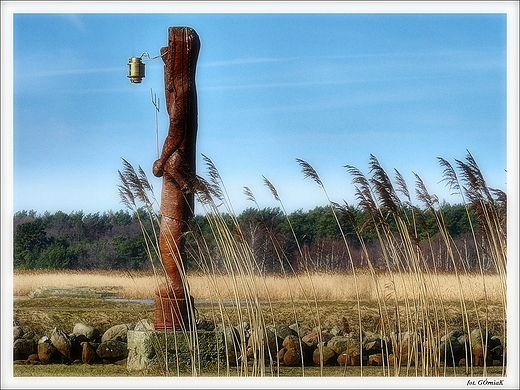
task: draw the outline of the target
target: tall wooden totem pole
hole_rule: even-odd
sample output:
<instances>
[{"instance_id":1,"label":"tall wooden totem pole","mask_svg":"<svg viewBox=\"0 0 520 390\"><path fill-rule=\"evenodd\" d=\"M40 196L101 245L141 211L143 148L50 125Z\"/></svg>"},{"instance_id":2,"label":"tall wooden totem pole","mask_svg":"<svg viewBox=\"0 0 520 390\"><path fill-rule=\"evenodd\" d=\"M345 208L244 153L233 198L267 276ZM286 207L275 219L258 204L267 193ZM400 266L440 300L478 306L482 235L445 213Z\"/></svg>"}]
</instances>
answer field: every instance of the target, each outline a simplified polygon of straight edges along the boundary
<instances>
[{"instance_id":1,"label":"tall wooden totem pole","mask_svg":"<svg viewBox=\"0 0 520 390\"><path fill-rule=\"evenodd\" d=\"M159 247L167 282L159 288L155 300L155 329L186 329L192 319L193 305L187 289L186 272L186 258L184 244L184 237L193 214L194 196L192 191L195 174L197 119L197 99L195 83L195 72L200 46L199 38L196 32L188 27L169 27L168 32L168 47L161 47L161 56L164 62L165 93L167 110L170 119L168 132L160 158L153 164L153 175L163 178L160 210L161 216Z\"/></svg>"}]
</instances>

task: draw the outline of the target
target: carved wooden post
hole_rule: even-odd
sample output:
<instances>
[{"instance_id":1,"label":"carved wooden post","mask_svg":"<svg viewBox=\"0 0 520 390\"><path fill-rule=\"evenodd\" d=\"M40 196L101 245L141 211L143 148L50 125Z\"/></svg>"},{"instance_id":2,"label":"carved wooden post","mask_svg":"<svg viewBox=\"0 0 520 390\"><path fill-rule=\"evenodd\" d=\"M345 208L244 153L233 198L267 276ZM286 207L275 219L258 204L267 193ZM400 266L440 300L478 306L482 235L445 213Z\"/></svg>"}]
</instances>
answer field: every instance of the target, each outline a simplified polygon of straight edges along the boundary
<instances>
[{"instance_id":1,"label":"carved wooden post","mask_svg":"<svg viewBox=\"0 0 520 390\"><path fill-rule=\"evenodd\" d=\"M153 174L158 177L163 177L160 212L161 212L160 237L159 245L162 261L167 278L165 285L160 287L155 300L155 329L181 329L187 327L193 306L186 288L184 234L187 230L193 211L192 179L195 172L195 155L197 124L197 100L195 84L195 72L200 46L199 38L195 31L188 27L169 27L168 32L168 46L160 49L164 64L165 90L167 110L170 118L169 129L160 158L154 163Z\"/></svg>"}]
</instances>

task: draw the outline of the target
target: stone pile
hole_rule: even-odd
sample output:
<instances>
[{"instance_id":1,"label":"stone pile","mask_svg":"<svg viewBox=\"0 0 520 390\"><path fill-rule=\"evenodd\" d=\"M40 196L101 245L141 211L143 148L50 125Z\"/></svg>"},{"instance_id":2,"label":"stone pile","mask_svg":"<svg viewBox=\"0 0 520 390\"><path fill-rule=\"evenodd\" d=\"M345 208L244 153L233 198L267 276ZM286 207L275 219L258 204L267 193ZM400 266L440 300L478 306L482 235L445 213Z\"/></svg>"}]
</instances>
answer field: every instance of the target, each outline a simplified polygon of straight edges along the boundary
<instances>
[{"instance_id":1,"label":"stone pile","mask_svg":"<svg viewBox=\"0 0 520 390\"><path fill-rule=\"evenodd\" d=\"M198 323L198 331L213 332L224 342L220 356L231 365L235 365L264 359L267 364L279 364L283 366L322 365L353 366L366 365L375 366L414 365L419 364L423 358L432 361L440 360L444 365L459 366L506 365L506 349L504 340L500 337L476 329L468 333L461 331L453 331L445 335L436 343L429 342L423 335L406 332L385 336L369 332L362 332L362 341L357 333L351 331L347 320L343 319L341 326L336 326L330 329L315 328L307 332L297 324L289 325L273 325L260 329L254 329L246 322L236 326L215 325L210 321L202 321ZM20 327L14 326L14 359L16 364L82 363L87 364L125 364L128 354L127 331L153 331L155 327L147 320L141 320L136 324L125 324L115 325L102 334L94 327L79 322L69 335L59 328L54 328L48 336L37 336L32 332L25 333ZM207 356L215 356L208 352Z\"/></svg>"},{"instance_id":2,"label":"stone pile","mask_svg":"<svg viewBox=\"0 0 520 390\"><path fill-rule=\"evenodd\" d=\"M99 330L87 324L77 323L70 334L56 326L47 336L36 335L31 331L24 332L20 326L14 326L13 330L14 342L14 364L50 364L54 363L67 364L125 364L128 353L127 342L127 330L153 330L153 325L147 320L142 320L135 324L121 324L113 326L101 334Z\"/></svg>"}]
</instances>

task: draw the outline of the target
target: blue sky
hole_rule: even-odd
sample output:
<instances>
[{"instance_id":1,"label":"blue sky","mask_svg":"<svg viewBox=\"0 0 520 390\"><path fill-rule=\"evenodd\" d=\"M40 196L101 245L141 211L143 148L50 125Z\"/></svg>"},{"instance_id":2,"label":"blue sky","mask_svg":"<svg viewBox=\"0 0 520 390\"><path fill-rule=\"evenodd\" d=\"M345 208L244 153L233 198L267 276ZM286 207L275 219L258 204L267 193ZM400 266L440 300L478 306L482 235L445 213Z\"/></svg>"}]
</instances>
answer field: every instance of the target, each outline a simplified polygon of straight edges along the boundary
<instances>
[{"instance_id":1,"label":"blue sky","mask_svg":"<svg viewBox=\"0 0 520 390\"><path fill-rule=\"evenodd\" d=\"M168 117L164 105L163 63L160 59L146 61L146 76L141 84L131 84L126 76L128 58L147 52L153 58L166 43L169 26L191 26L202 40L196 78L198 100L197 172L206 178L202 154L210 158L219 170L236 212L255 205L242 193L245 185L252 190L261 208L279 206L264 183L262 175L272 182L288 212L328 204L323 192L311 179L305 179L295 158L304 159L316 169L333 201L355 203L355 189L344 165L352 165L369 175L369 157L373 153L392 178L394 167L404 176L412 193L417 172L432 193L449 202L461 202L460 197L450 197L443 183L438 155L455 164L455 159L464 160L468 149L478 163L490 187L508 190L507 95L507 7L491 2L475 10L469 2L465 9L414 7L415 15L403 8L358 8L340 7L304 9L255 8L179 7L173 5L151 8L102 7L37 6L36 10L22 6L12 12L12 117L2 134L12 126L12 210L99 212L123 209L118 193L122 157L146 171L158 197L162 181L151 174L152 163L158 156L152 92L161 103L158 125L159 149L167 132Z\"/></svg>"}]
</instances>

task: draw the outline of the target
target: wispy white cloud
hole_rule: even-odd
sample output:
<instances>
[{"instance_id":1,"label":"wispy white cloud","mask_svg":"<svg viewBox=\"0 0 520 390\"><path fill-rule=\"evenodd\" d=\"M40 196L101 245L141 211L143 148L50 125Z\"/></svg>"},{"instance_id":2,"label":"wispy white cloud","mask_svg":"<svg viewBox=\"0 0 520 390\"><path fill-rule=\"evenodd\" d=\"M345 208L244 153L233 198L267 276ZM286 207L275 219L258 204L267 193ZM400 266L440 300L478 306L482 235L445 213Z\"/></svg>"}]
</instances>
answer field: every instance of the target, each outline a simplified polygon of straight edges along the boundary
<instances>
[{"instance_id":1,"label":"wispy white cloud","mask_svg":"<svg viewBox=\"0 0 520 390\"><path fill-rule=\"evenodd\" d=\"M63 14L59 16L68 21L76 27L78 31L79 31L83 33L89 32L85 24L79 16L78 14Z\"/></svg>"}]
</instances>

